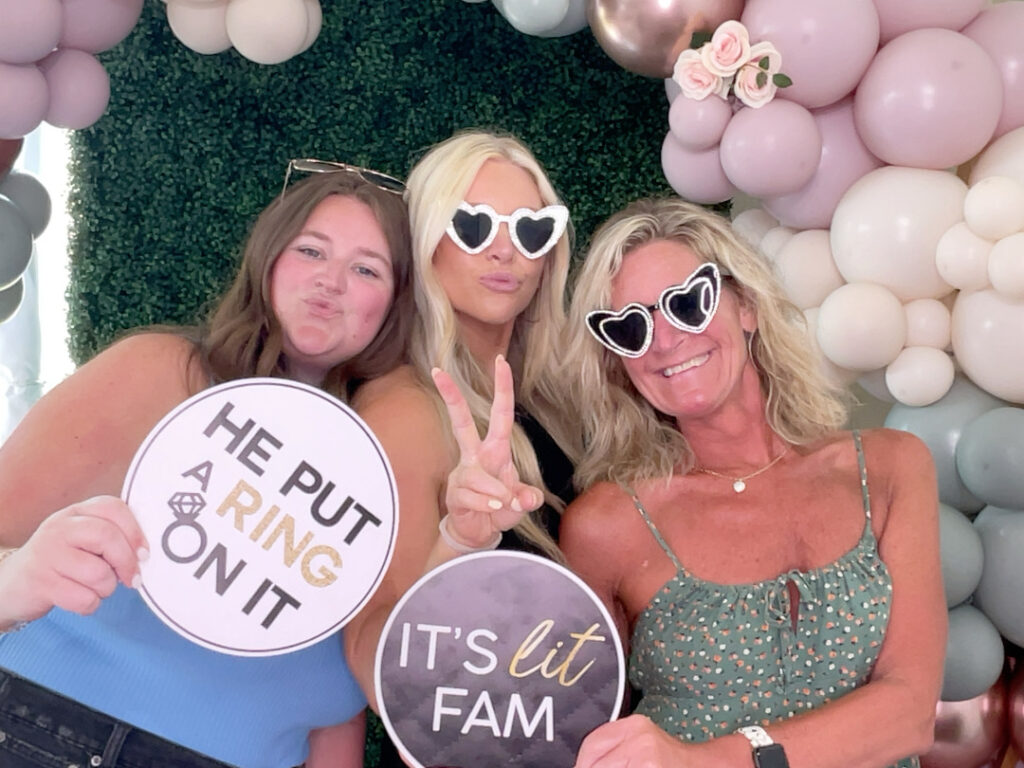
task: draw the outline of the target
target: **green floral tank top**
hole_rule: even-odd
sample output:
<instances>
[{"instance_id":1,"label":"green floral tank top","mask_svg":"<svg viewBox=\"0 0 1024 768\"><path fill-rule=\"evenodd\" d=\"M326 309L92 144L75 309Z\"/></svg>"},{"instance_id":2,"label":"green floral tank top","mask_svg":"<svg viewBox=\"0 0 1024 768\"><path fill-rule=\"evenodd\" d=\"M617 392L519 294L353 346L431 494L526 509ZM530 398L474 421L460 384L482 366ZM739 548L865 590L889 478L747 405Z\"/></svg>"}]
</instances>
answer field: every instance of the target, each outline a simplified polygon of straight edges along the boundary
<instances>
[{"instance_id":1,"label":"green floral tank top","mask_svg":"<svg viewBox=\"0 0 1024 768\"><path fill-rule=\"evenodd\" d=\"M869 678L882 644L889 616L892 587L890 574L880 557L871 527L870 499L860 434L853 432L866 519L863 532L855 547L830 564L807 571L791 570L776 577L752 584L720 584L699 579L687 571L658 531L636 494L630 491L635 506L677 571L638 616L631 639L630 682L644 695L636 710L681 739L697 742L728 734L745 725L767 725L825 704L864 684ZM907 757L892 768L919 768L918 757ZM790 582L800 597L794 623Z\"/></svg>"}]
</instances>

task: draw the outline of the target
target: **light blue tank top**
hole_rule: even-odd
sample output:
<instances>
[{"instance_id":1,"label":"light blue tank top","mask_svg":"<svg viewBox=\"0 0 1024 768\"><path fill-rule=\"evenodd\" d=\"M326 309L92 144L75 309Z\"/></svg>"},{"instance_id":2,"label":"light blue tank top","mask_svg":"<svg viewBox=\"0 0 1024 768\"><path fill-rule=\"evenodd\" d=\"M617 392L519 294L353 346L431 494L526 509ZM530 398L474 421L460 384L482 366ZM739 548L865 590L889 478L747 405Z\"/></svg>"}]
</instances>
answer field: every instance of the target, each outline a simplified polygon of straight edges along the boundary
<instances>
[{"instance_id":1,"label":"light blue tank top","mask_svg":"<svg viewBox=\"0 0 1024 768\"><path fill-rule=\"evenodd\" d=\"M347 720L357 714L367 702L345 663L340 636L334 635L306 649L278 656L258 658L230 656L200 647L166 627L150 610L136 591L120 585L93 615L84 617L56 609L19 632L0 637L0 666L88 706L218 760L247 768L284 768L302 763L308 754L308 731Z\"/></svg>"}]
</instances>

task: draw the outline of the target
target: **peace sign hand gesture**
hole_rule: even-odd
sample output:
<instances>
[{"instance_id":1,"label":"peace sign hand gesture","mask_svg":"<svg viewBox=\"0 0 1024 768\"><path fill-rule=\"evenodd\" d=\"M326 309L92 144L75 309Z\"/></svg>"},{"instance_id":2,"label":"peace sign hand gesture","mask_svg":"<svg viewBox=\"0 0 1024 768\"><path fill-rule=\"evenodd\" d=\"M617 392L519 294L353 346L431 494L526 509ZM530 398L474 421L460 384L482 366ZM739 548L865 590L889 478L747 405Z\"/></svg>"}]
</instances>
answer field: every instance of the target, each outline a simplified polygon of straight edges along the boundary
<instances>
[{"instance_id":1,"label":"peace sign hand gesture","mask_svg":"<svg viewBox=\"0 0 1024 768\"><path fill-rule=\"evenodd\" d=\"M481 440L468 405L455 382L444 372L436 368L431 372L434 382L446 405L452 428L460 453L459 462L449 475L445 497L448 534L459 544L469 549L483 549L492 546L497 534L514 526L524 514L543 504L543 494L540 489L521 482L512 457L511 436L514 419L514 392L511 368L500 354L495 360L494 377L494 397L486 436Z\"/></svg>"}]
</instances>

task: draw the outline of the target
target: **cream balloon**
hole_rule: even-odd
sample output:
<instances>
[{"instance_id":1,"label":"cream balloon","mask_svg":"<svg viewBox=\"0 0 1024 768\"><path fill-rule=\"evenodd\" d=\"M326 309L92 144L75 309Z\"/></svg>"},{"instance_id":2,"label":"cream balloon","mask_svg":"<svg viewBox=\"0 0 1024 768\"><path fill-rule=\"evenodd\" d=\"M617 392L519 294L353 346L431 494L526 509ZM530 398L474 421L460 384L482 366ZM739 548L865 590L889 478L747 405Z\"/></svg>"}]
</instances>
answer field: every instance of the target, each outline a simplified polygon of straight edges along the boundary
<instances>
[{"instance_id":1,"label":"cream balloon","mask_svg":"<svg viewBox=\"0 0 1024 768\"><path fill-rule=\"evenodd\" d=\"M787 296L798 308L805 309L819 306L825 298L844 283L832 257L828 230L812 229L795 233L780 249L775 259L775 270Z\"/></svg>"},{"instance_id":2,"label":"cream balloon","mask_svg":"<svg viewBox=\"0 0 1024 768\"><path fill-rule=\"evenodd\" d=\"M989 286L988 267L988 259L993 243L980 237L970 230L966 223L961 221L949 228L941 237L936 247L936 267L942 279L954 287L963 290L978 290Z\"/></svg>"},{"instance_id":3,"label":"cream balloon","mask_svg":"<svg viewBox=\"0 0 1024 768\"><path fill-rule=\"evenodd\" d=\"M228 36L232 44L241 55L257 63L270 65L281 63L295 56L305 43L309 32L309 17L304 0L231 0L228 4L225 21Z\"/></svg>"},{"instance_id":4,"label":"cream balloon","mask_svg":"<svg viewBox=\"0 0 1024 768\"><path fill-rule=\"evenodd\" d=\"M997 397L1013 403L1024 403L1024 344L1021 340L1021 330L1024 326L1024 301L1010 300L991 288L969 293L962 293L957 297L952 314L952 345L957 360L964 372L976 386Z\"/></svg>"},{"instance_id":5,"label":"cream balloon","mask_svg":"<svg viewBox=\"0 0 1024 768\"><path fill-rule=\"evenodd\" d=\"M951 312L944 303L936 299L918 299L906 303L904 307L907 323L907 337L905 343L907 347L930 347L941 350L948 348L951 340Z\"/></svg>"},{"instance_id":6,"label":"cream balloon","mask_svg":"<svg viewBox=\"0 0 1024 768\"><path fill-rule=\"evenodd\" d=\"M844 368L858 372L869 371L886 366L895 359L902 349L906 338L906 317L899 299L888 289L878 284L861 282L845 284L834 291L821 303L818 315L816 338L823 353L834 363Z\"/></svg>"},{"instance_id":7,"label":"cream balloon","mask_svg":"<svg viewBox=\"0 0 1024 768\"><path fill-rule=\"evenodd\" d=\"M948 393L954 380L955 370L951 357L941 350L934 347L918 346L908 346L887 366L885 376L886 387L896 400L905 405L916 407L929 405L938 401Z\"/></svg>"},{"instance_id":8,"label":"cream balloon","mask_svg":"<svg viewBox=\"0 0 1024 768\"><path fill-rule=\"evenodd\" d=\"M732 227L735 233L745 240L752 247L756 249L766 233L778 225L778 221L766 211L760 208L750 208L735 214L732 220Z\"/></svg>"},{"instance_id":9,"label":"cream balloon","mask_svg":"<svg viewBox=\"0 0 1024 768\"><path fill-rule=\"evenodd\" d=\"M980 237L990 240L997 240L1011 234L1024 230L1024 183L1007 176L988 176L971 185L964 200L964 219L969 228Z\"/></svg>"},{"instance_id":10,"label":"cream balloon","mask_svg":"<svg viewBox=\"0 0 1024 768\"><path fill-rule=\"evenodd\" d=\"M993 288L1006 298L1016 300L1024 300L1024 232L1019 232L1003 238L995 243L990 253L988 265L988 274Z\"/></svg>"},{"instance_id":11,"label":"cream balloon","mask_svg":"<svg viewBox=\"0 0 1024 768\"><path fill-rule=\"evenodd\" d=\"M215 54L226 50L232 46L226 28L226 14L229 0L220 0L215 3L195 3L172 0L167 5L166 9L169 26L177 39L188 48L200 54Z\"/></svg>"},{"instance_id":12,"label":"cream balloon","mask_svg":"<svg viewBox=\"0 0 1024 768\"><path fill-rule=\"evenodd\" d=\"M319 35L322 27L322 21L323 17L322 10L319 0L304 0L307 12L308 23L307 34L305 40L297 53L301 53L310 48Z\"/></svg>"},{"instance_id":13,"label":"cream balloon","mask_svg":"<svg viewBox=\"0 0 1024 768\"><path fill-rule=\"evenodd\" d=\"M938 272L935 255L939 239L954 224L961 220L967 187L955 174L944 171L892 166L872 170L853 184L842 197L833 216L831 230L832 251L839 271L848 282L872 282L887 287L901 300L938 297L948 294L952 288Z\"/></svg>"},{"instance_id":14,"label":"cream balloon","mask_svg":"<svg viewBox=\"0 0 1024 768\"><path fill-rule=\"evenodd\" d=\"M978 155L970 171L969 182L972 186L982 179L998 175L1011 177L1024 185L1024 125L1006 133L994 141Z\"/></svg>"},{"instance_id":15,"label":"cream balloon","mask_svg":"<svg viewBox=\"0 0 1024 768\"><path fill-rule=\"evenodd\" d=\"M651 77L669 77L680 53L689 47L694 33L701 31L712 32L724 21L739 18L744 6L743 0L587 0L586 12L589 25L599 45L612 60L629 71Z\"/></svg>"},{"instance_id":16,"label":"cream balloon","mask_svg":"<svg viewBox=\"0 0 1024 768\"><path fill-rule=\"evenodd\" d=\"M830 380L839 387L846 387L852 384L857 380L859 373L839 366L826 356L818 343L817 338L819 308L815 307L803 311L807 326L808 338L811 345L819 359L821 369Z\"/></svg>"},{"instance_id":17,"label":"cream balloon","mask_svg":"<svg viewBox=\"0 0 1024 768\"><path fill-rule=\"evenodd\" d=\"M765 233L758 246L759 252L770 261L774 262L783 246L795 235L796 231L792 228L784 226L776 226Z\"/></svg>"}]
</instances>

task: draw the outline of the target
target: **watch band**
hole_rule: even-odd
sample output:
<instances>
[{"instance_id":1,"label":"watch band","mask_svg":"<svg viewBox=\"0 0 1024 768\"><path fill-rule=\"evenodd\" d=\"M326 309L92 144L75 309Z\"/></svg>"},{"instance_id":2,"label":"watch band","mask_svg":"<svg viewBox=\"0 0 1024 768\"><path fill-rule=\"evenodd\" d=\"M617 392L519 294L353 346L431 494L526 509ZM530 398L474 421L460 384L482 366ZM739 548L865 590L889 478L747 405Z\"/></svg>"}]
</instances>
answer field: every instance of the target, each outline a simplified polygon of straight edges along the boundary
<instances>
[{"instance_id":1,"label":"watch band","mask_svg":"<svg viewBox=\"0 0 1024 768\"><path fill-rule=\"evenodd\" d=\"M753 748L768 746L775 743L773 740L763 728L755 725L756 726L748 726L740 727L737 732L741 734L747 738Z\"/></svg>"}]
</instances>

